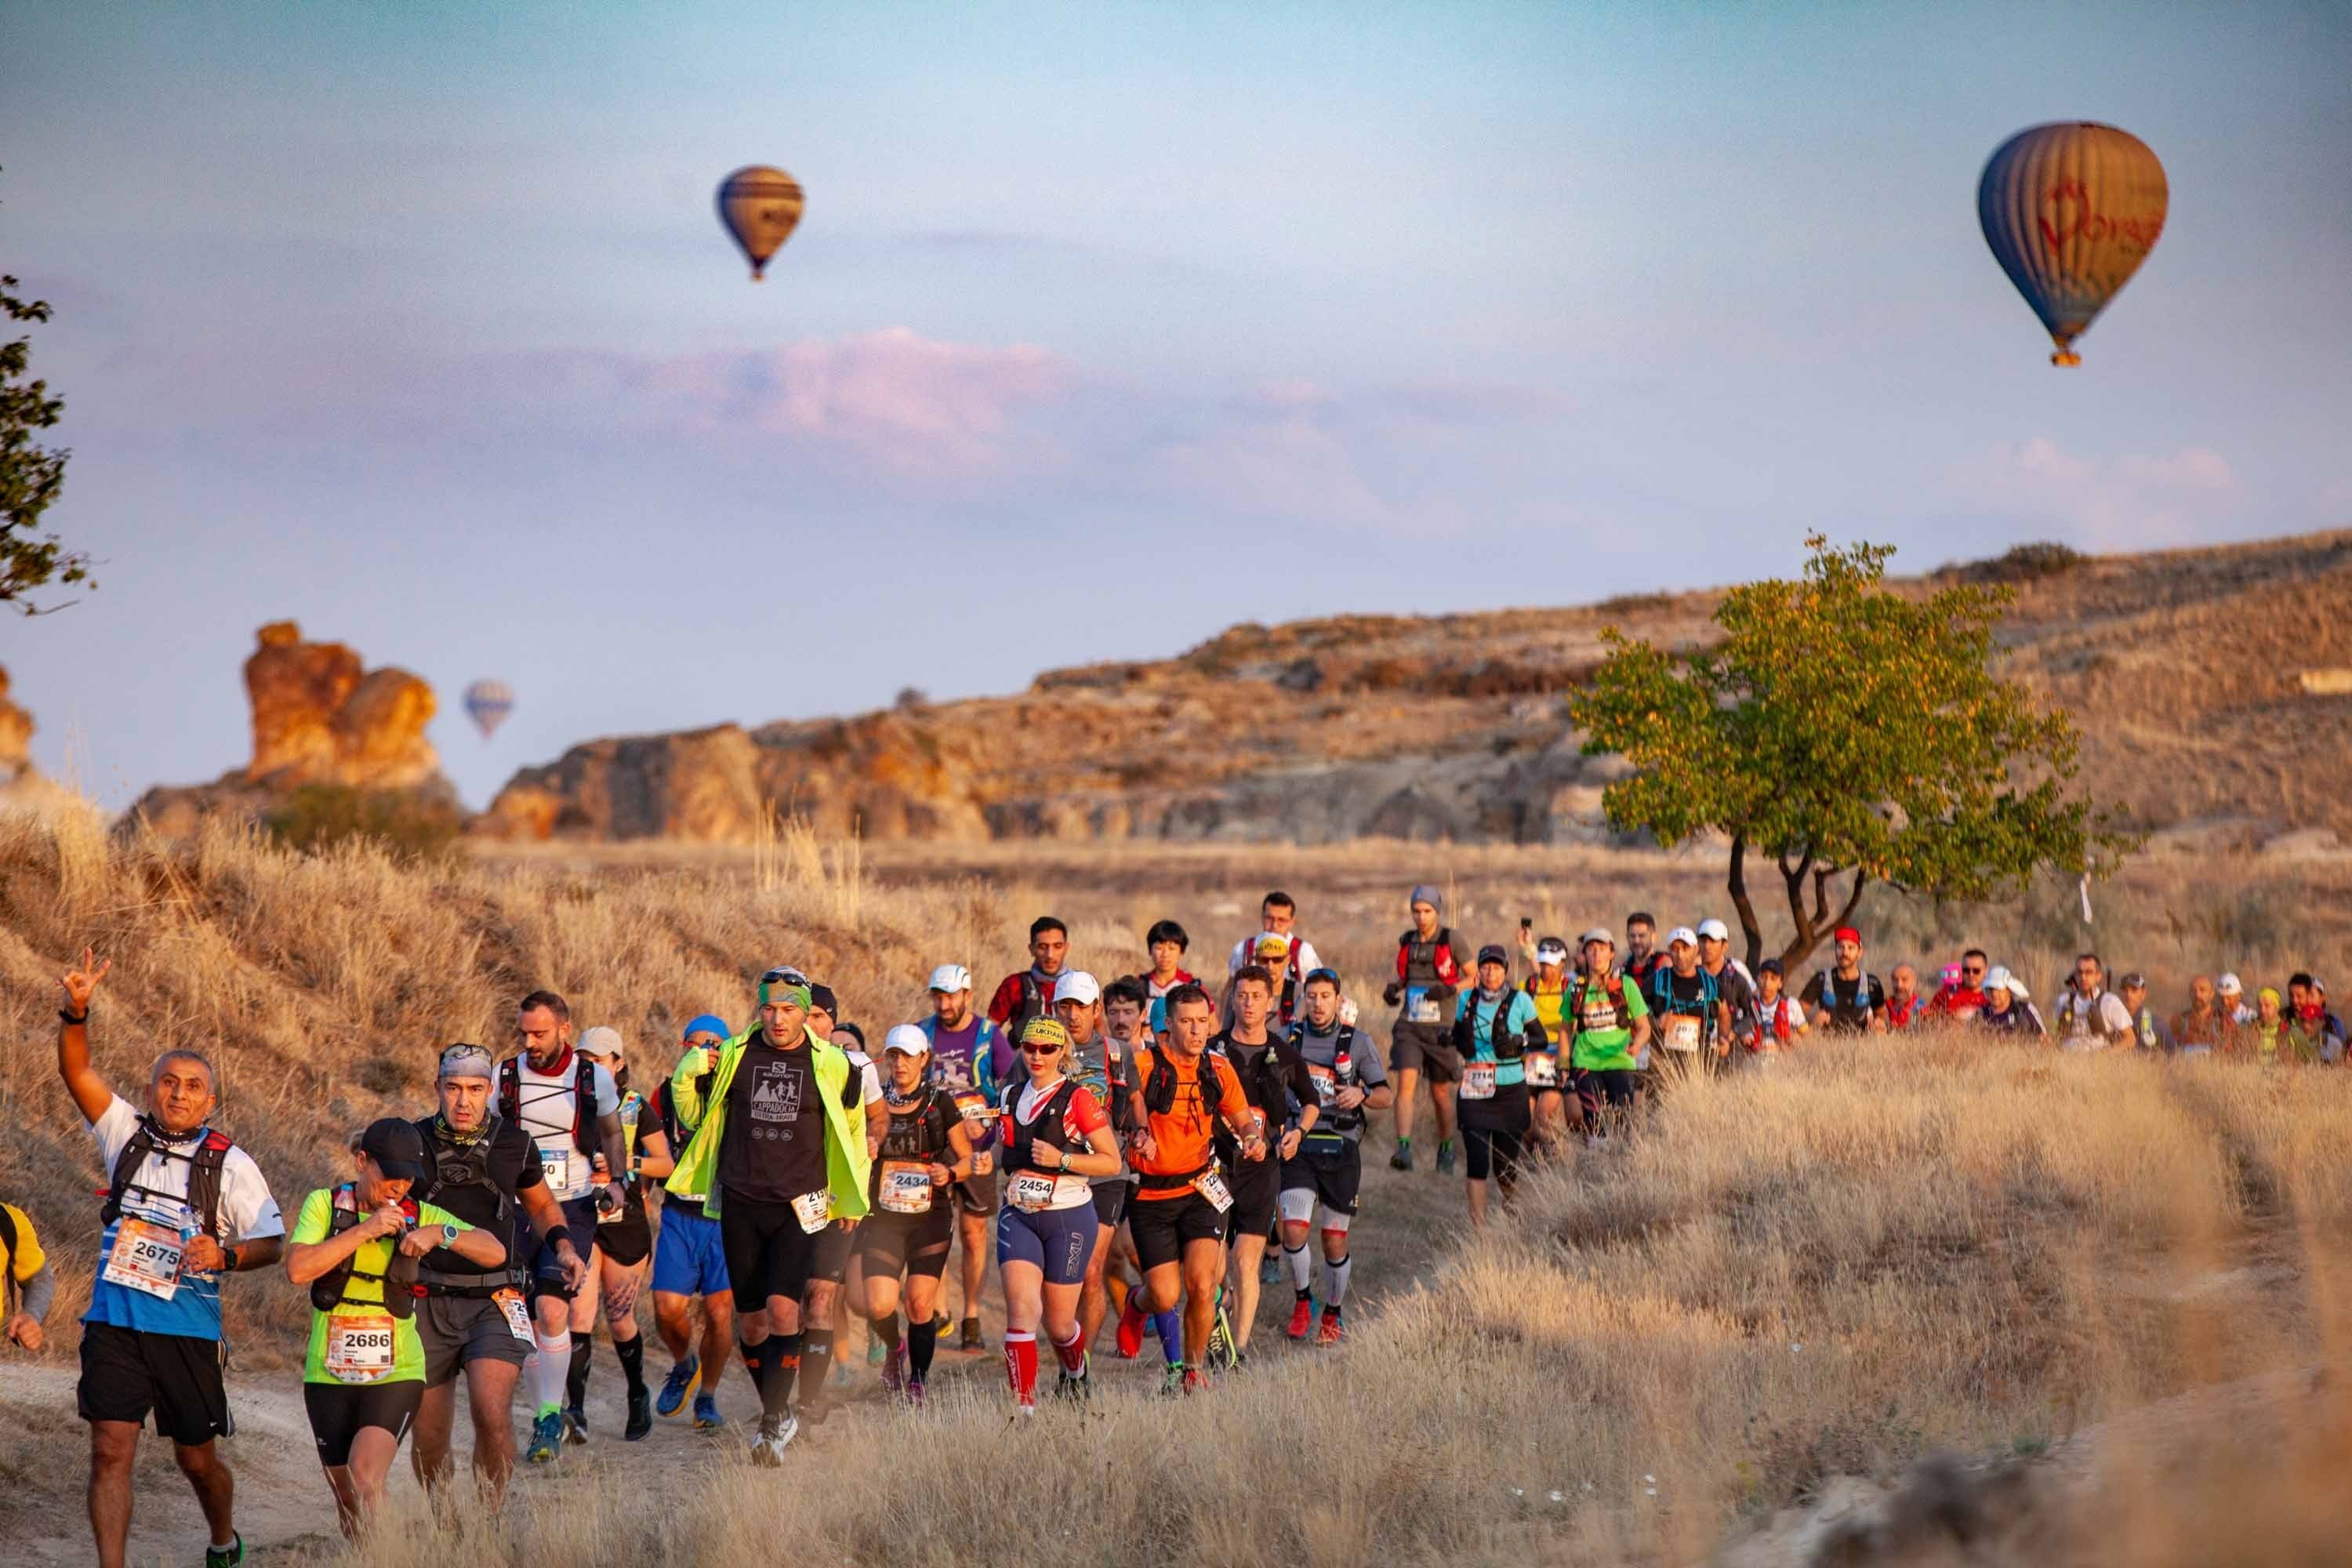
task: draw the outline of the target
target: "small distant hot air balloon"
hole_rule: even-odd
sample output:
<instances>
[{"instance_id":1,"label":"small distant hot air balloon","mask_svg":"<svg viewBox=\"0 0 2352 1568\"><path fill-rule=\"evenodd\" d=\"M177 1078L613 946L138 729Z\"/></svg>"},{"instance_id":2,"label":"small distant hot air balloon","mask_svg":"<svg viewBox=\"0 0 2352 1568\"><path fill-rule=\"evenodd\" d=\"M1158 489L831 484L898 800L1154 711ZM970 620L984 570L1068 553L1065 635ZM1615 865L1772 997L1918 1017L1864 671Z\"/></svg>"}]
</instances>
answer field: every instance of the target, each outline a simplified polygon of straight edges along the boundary
<instances>
[{"instance_id":1,"label":"small distant hot air balloon","mask_svg":"<svg viewBox=\"0 0 2352 1568\"><path fill-rule=\"evenodd\" d=\"M510 689L504 682L483 679L469 685L464 695L464 707L486 739L491 736L513 708L514 699Z\"/></svg>"},{"instance_id":2,"label":"small distant hot air balloon","mask_svg":"<svg viewBox=\"0 0 2352 1568\"><path fill-rule=\"evenodd\" d=\"M2169 198L2166 176L2157 156L2138 139L2115 127L2091 122L2061 122L2032 127L2005 142L1989 160L1980 180L1979 201L1981 227L1994 257L2045 326L2056 345L2053 364L2079 364L2072 344L2143 262L2163 229Z\"/></svg>"},{"instance_id":3,"label":"small distant hot air balloon","mask_svg":"<svg viewBox=\"0 0 2352 1568\"><path fill-rule=\"evenodd\" d=\"M751 262L752 280L761 280L765 265L794 231L805 205L802 187L787 172L772 166L751 165L738 169L723 180L717 193L717 208L721 221Z\"/></svg>"}]
</instances>

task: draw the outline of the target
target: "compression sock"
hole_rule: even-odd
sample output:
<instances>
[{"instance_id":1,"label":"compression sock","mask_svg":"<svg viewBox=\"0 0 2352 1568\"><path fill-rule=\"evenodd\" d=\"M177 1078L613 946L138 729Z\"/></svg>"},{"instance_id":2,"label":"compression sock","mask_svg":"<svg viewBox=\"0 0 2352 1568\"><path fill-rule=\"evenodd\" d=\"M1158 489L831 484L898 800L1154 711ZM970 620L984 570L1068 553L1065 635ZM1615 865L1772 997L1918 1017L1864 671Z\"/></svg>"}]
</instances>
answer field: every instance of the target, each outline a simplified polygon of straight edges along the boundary
<instances>
[{"instance_id":1,"label":"compression sock","mask_svg":"<svg viewBox=\"0 0 2352 1568\"><path fill-rule=\"evenodd\" d=\"M1181 1321L1179 1310L1173 1308L1153 1314L1152 1323L1162 1347L1165 1361L1171 1365L1181 1365L1184 1360L1181 1335Z\"/></svg>"},{"instance_id":2,"label":"compression sock","mask_svg":"<svg viewBox=\"0 0 2352 1568\"><path fill-rule=\"evenodd\" d=\"M634 1335L627 1340L614 1342L614 1352L626 1379L628 1391L632 1396L644 1394L646 1390L643 1366L644 1357L644 1342L641 1335Z\"/></svg>"},{"instance_id":3,"label":"compression sock","mask_svg":"<svg viewBox=\"0 0 2352 1568\"><path fill-rule=\"evenodd\" d=\"M916 1381L926 1381L933 1361L939 1331L939 1322L932 1321L918 1324L910 1324L907 1335L909 1377Z\"/></svg>"},{"instance_id":4,"label":"compression sock","mask_svg":"<svg viewBox=\"0 0 2352 1568\"><path fill-rule=\"evenodd\" d=\"M1064 1371L1075 1377L1087 1370L1087 1358L1082 1329L1074 1327L1072 1334L1067 1342L1054 1341L1056 1356Z\"/></svg>"},{"instance_id":5,"label":"compression sock","mask_svg":"<svg viewBox=\"0 0 2352 1568\"><path fill-rule=\"evenodd\" d=\"M802 1385L810 1391L810 1400L813 1404L823 1399L834 1353L835 1331L830 1329L806 1331L801 1338L800 1372Z\"/></svg>"},{"instance_id":6,"label":"compression sock","mask_svg":"<svg viewBox=\"0 0 2352 1568\"><path fill-rule=\"evenodd\" d=\"M566 1408L576 1409L583 1407L585 1391L593 1349L593 1331L585 1332L575 1331L571 1334L571 1350L565 1375Z\"/></svg>"},{"instance_id":7,"label":"compression sock","mask_svg":"<svg viewBox=\"0 0 2352 1568\"><path fill-rule=\"evenodd\" d=\"M1306 1245L1303 1241L1297 1247L1284 1247L1283 1253L1296 1293L1302 1299L1309 1295L1310 1256Z\"/></svg>"},{"instance_id":8,"label":"compression sock","mask_svg":"<svg viewBox=\"0 0 2352 1568\"><path fill-rule=\"evenodd\" d=\"M1034 1332L1008 1329L1003 1335L1004 1353L1009 1384L1018 1403L1024 1405L1034 1405L1038 1366L1038 1358Z\"/></svg>"},{"instance_id":9,"label":"compression sock","mask_svg":"<svg viewBox=\"0 0 2352 1568\"><path fill-rule=\"evenodd\" d=\"M756 1390L764 1388L765 1376L764 1352L766 1341L757 1344L740 1344L740 1357Z\"/></svg>"},{"instance_id":10,"label":"compression sock","mask_svg":"<svg viewBox=\"0 0 2352 1568\"><path fill-rule=\"evenodd\" d=\"M536 1370L533 1376L534 1403L540 1416L561 1410L565 1394L572 1345L567 1331L552 1336L541 1333L537 1339Z\"/></svg>"},{"instance_id":11,"label":"compression sock","mask_svg":"<svg viewBox=\"0 0 2352 1568\"><path fill-rule=\"evenodd\" d=\"M761 1384L763 1415L780 1420L791 1413L793 1388L802 1360L803 1338L802 1334L772 1334L761 1345L765 1373Z\"/></svg>"},{"instance_id":12,"label":"compression sock","mask_svg":"<svg viewBox=\"0 0 2352 1568\"><path fill-rule=\"evenodd\" d=\"M1327 1312L1336 1314L1343 1302L1347 1292L1351 1268L1351 1255L1334 1262L1327 1261L1324 1267L1325 1292L1325 1302Z\"/></svg>"},{"instance_id":13,"label":"compression sock","mask_svg":"<svg viewBox=\"0 0 2352 1568\"><path fill-rule=\"evenodd\" d=\"M872 1332L883 1344L886 1349L897 1349L902 1343L902 1334L899 1316L895 1313L872 1324Z\"/></svg>"}]
</instances>

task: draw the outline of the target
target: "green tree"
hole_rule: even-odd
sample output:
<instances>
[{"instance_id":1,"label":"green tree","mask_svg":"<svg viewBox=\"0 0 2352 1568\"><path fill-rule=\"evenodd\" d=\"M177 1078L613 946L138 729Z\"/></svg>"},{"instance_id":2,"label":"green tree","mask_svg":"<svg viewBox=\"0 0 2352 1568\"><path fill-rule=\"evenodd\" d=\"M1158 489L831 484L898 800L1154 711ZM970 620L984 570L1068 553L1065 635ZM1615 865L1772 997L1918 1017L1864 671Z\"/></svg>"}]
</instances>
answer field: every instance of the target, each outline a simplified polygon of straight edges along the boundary
<instances>
[{"instance_id":1,"label":"green tree","mask_svg":"<svg viewBox=\"0 0 2352 1568\"><path fill-rule=\"evenodd\" d=\"M1668 847L1708 829L1728 837L1727 889L1742 922L1750 966L1763 957L1763 931L1746 879L1749 856L1765 857L1783 879L1793 934L1779 957L1793 966L1852 917L1873 883L1940 899L1979 900L2022 883L2039 868L2103 876L2137 843L2070 788L2078 772L2078 736L2063 713L2038 711L2028 692L1993 671L1994 629L2013 594L2010 588L1962 583L1925 594L1890 589L1883 581L1891 547L1861 543L1842 550L1813 535L1802 581L1766 580L1729 590L1715 614L1720 640L1678 656L1610 630L1611 652L1591 685L1570 701L1589 754L1620 753L1634 771L1604 791L1604 812L1619 830L1645 830Z\"/></svg>"},{"instance_id":2,"label":"green tree","mask_svg":"<svg viewBox=\"0 0 2352 1568\"><path fill-rule=\"evenodd\" d=\"M40 446L34 437L58 423L64 405L62 398L50 396L45 380L26 380L29 364L29 338L19 337L0 345L0 603L29 615L59 605L37 605L28 595L52 583L68 585L89 582L88 556L66 552L57 536L37 532L40 517L60 493L69 451ZM11 322L46 323L52 312L47 301L19 298L15 276L0 276L0 310Z\"/></svg>"}]
</instances>

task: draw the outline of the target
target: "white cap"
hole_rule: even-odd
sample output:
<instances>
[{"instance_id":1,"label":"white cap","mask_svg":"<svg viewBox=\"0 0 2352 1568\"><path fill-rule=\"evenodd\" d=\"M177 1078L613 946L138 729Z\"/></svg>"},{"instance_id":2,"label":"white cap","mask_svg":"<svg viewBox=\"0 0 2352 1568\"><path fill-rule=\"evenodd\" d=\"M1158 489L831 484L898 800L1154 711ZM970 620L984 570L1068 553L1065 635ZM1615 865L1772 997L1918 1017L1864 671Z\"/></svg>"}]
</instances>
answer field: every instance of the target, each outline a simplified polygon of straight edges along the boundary
<instances>
[{"instance_id":1,"label":"white cap","mask_svg":"<svg viewBox=\"0 0 2352 1568\"><path fill-rule=\"evenodd\" d=\"M616 1028L606 1026L597 1026L585 1030L579 1038L576 1048L583 1055L597 1058L618 1055L625 1056L624 1038Z\"/></svg>"},{"instance_id":2,"label":"white cap","mask_svg":"<svg viewBox=\"0 0 2352 1568\"><path fill-rule=\"evenodd\" d=\"M2221 975L2217 983L2217 994L2228 995L2242 994L2242 984L2234 973L2226 973Z\"/></svg>"},{"instance_id":3,"label":"white cap","mask_svg":"<svg viewBox=\"0 0 2352 1568\"><path fill-rule=\"evenodd\" d=\"M1667 946L1670 948L1677 943L1696 947L1697 937L1690 928L1678 926L1670 931L1667 938Z\"/></svg>"},{"instance_id":4,"label":"white cap","mask_svg":"<svg viewBox=\"0 0 2352 1568\"><path fill-rule=\"evenodd\" d=\"M2004 966L1994 966L1985 977L1983 987L1988 993L1996 990L2007 991L2014 999L2030 999L2030 993L2023 983L2018 979Z\"/></svg>"},{"instance_id":5,"label":"white cap","mask_svg":"<svg viewBox=\"0 0 2352 1568\"><path fill-rule=\"evenodd\" d=\"M1613 948L1615 944L1613 935L1608 929L1596 927L1585 932L1579 943L1580 949L1586 947L1596 942L1601 942Z\"/></svg>"},{"instance_id":6,"label":"white cap","mask_svg":"<svg viewBox=\"0 0 2352 1568\"><path fill-rule=\"evenodd\" d=\"M1095 977L1084 971L1070 971L1062 975L1055 986L1054 1002L1072 1001L1084 1004L1099 1002L1102 991Z\"/></svg>"},{"instance_id":7,"label":"white cap","mask_svg":"<svg viewBox=\"0 0 2352 1568\"><path fill-rule=\"evenodd\" d=\"M1260 933L1252 939L1251 949L1253 956L1260 958L1287 958L1292 944L1290 938L1281 933L1267 931Z\"/></svg>"},{"instance_id":8,"label":"white cap","mask_svg":"<svg viewBox=\"0 0 2352 1568\"><path fill-rule=\"evenodd\" d=\"M1536 954L1538 963L1565 963L1569 955L1568 949L1564 942L1555 937L1547 937L1537 944Z\"/></svg>"},{"instance_id":9,"label":"white cap","mask_svg":"<svg viewBox=\"0 0 2352 1568\"><path fill-rule=\"evenodd\" d=\"M884 1055L895 1051L909 1055L927 1054L930 1048L929 1040L919 1027L911 1024L901 1024L893 1026L887 1032L884 1044Z\"/></svg>"},{"instance_id":10,"label":"white cap","mask_svg":"<svg viewBox=\"0 0 2352 1568\"><path fill-rule=\"evenodd\" d=\"M938 966L931 974L928 989L933 992L951 994L971 990L972 983L970 969L959 964L948 963Z\"/></svg>"},{"instance_id":11,"label":"white cap","mask_svg":"<svg viewBox=\"0 0 2352 1568\"><path fill-rule=\"evenodd\" d=\"M1729 933L1726 923L1719 919L1708 918L1701 922L1696 929L1697 935L1705 939L1727 942Z\"/></svg>"}]
</instances>

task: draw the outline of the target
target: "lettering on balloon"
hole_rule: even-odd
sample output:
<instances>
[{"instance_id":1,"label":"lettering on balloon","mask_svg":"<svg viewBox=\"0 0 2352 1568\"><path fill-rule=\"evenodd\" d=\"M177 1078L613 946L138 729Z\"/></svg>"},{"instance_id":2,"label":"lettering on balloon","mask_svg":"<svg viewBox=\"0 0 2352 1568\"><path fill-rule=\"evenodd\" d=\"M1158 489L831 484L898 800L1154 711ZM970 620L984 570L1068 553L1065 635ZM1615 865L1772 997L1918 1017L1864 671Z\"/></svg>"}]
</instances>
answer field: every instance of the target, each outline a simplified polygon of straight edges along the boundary
<instances>
[{"instance_id":1,"label":"lettering on balloon","mask_svg":"<svg viewBox=\"0 0 2352 1568\"><path fill-rule=\"evenodd\" d=\"M2113 239L2144 251L2154 245L2163 227L2164 216L2132 217L2093 212L2089 195L2079 180L2068 179L2058 182L2043 195L2043 211L2035 217L2044 245L2056 248L2079 238L2095 243Z\"/></svg>"}]
</instances>

